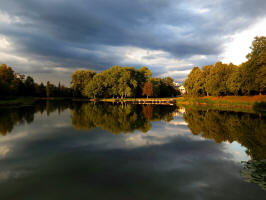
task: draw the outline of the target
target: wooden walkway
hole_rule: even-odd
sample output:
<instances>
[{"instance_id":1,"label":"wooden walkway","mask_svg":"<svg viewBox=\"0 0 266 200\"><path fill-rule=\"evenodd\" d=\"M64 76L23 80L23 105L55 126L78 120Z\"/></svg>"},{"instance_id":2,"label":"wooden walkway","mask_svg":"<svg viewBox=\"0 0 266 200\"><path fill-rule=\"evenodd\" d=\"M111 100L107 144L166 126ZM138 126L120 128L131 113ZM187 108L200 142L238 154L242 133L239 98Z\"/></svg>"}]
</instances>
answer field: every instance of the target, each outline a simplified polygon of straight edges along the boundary
<instances>
[{"instance_id":1,"label":"wooden walkway","mask_svg":"<svg viewBox=\"0 0 266 200\"><path fill-rule=\"evenodd\" d=\"M175 105L176 103L176 101L171 99L172 100L150 100L146 99L148 100L127 100L126 103L139 104L149 104L164 105Z\"/></svg>"}]
</instances>

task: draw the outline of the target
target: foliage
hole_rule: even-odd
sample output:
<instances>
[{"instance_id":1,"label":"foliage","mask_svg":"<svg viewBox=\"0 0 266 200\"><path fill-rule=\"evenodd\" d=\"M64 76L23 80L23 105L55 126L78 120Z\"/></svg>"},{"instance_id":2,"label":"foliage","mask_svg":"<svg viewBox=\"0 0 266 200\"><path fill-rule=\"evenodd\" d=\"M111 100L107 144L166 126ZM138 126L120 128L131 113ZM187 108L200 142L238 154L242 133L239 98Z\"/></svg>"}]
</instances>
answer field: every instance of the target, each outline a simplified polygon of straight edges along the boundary
<instances>
[{"instance_id":1,"label":"foliage","mask_svg":"<svg viewBox=\"0 0 266 200\"><path fill-rule=\"evenodd\" d=\"M173 79L169 77L161 78L157 77L155 78L151 78L151 81L153 85L153 96L156 97L171 97L176 96L181 93L177 90L176 90L174 85L173 84Z\"/></svg>"},{"instance_id":2,"label":"foliage","mask_svg":"<svg viewBox=\"0 0 266 200\"><path fill-rule=\"evenodd\" d=\"M147 82L145 83L142 91L142 95L145 96L146 94L147 98L148 98L148 97L153 95L153 87L152 82L148 81L150 82Z\"/></svg>"},{"instance_id":3,"label":"foliage","mask_svg":"<svg viewBox=\"0 0 266 200\"><path fill-rule=\"evenodd\" d=\"M242 170L241 171L241 176L248 182L255 183L259 185L263 190L266 190L266 159L258 161L259 160L250 160L246 162L242 162L243 164L244 169Z\"/></svg>"},{"instance_id":4,"label":"foliage","mask_svg":"<svg viewBox=\"0 0 266 200\"><path fill-rule=\"evenodd\" d=\"M119 97L123 98L128 97L140 97L144 95L147 95L148 90L147 86L149 86L149 92L148 96L160 97L173 96L177 93L173 85L173 81L170 77L162 78L152 78L152 73L147 67L143 67L137 70L133 67L128 67L114 66L110 68L97 74L92 77L83 90L82 94L90 98L102 98ZM155 94L151 91L154 86L159 92ZM148 82L148 84L144 85ZM145 90L145 94L143 92Z\"/></svg>"},{"instance_id":5,"label":"foliage","mask_svg":"<svg viewBox=\"0 0 266 200\"><path fill-rule=\"evenodd\" d=\"M12 68L4 64L3 63L0 67L0 97L7 99L7 98L12 97L28 96L45 97L60 97L58 96L68 97L73 96L72 91L72 89L66 87L60 84L57 87L52 84L48 81L46 86L45 87L43 83L37 84L39 83L35 83L33 78L29 76L26 77L25 75L16 73L12 70Z\"/></svg>"},{"instance_id":6,"label":"foliage","mask_svg":"<svg viewBox=\"0 0 266 200\"><path fill-rule=\"evenodd\" d=\"M243 95L266 94L266 37L262 36L260 37L255 37L251 48L252 52L247 55L248 61L245 62L238 66L233 65L232 63L228 64L225 64L221 62L217 62L215 65L211 65L203 66L202 69L195 67L192 70L185 81L184 85L188 95L193 97L198 96L202 96L209 95L214 96L237 95Z\"/></svg>"},{"instance_id":7,"label":"foliage","mask_svg":"<svg viewBox=\"0 0 266 200\"><path fill-rule=\"evenodd\" d=\"M93 77L96 73L96 72L89 70L76 70L72 75L71 87L73 88L76 97L77 96L81 96L85 87L88 83Z\"/></svg>"},{"instance_id":8,"label":"foliage","mask_svg":"<svg viewBox=\"0 0 266 200\"><path fill-rule=\"evenodd\" d=\"M252 59L254 57L258 56L262 53L266 51L266 37L264 36L256 36L253 41L252 44L253 45L249 48L251 49L251 53L250 53L246 56L248 59Z\"/></svg>"},{"instance_id":9,"label":"foliage","mask_svg":"<svg viewBox=\"0 0 266 200\"><path fill-rule=\"evenodd\" d=\"M100 74L98 74L94 76L88 83L85 87L84 92L83 90L83 94L91 98L94 98L99 97L103 95L104 87L104 77Z\"/></svg>"},{"instance_id":10,"label":"foliage","mask_svg":"<svg viewBox=\"0 0 266 200\"><path fill-rule=\"evenodd\" d=\"M48 97L49 99L50 95L50 91L51 87L50 86L50 82L48 80L46 87L46 97Z\"/></svg>"},{"instance_id":11,"label":"foliage","mask_svg":"<svg viewBox=\"0 0 266 200\"><path fill-rule=\"evenodd\" d=\"M266 112L266 101L262 102L256 102L253 107L254 110L258 112L262 112L265 116Z\"/></svg>"},{"instance_id":12,"label":"foliage","mask_svg":"<svg viewBox=\"0 0 266 200\"><path fill-rule=\"evenodd\" d=\"M188 76L184 83L184 86L188 94L192 96L202 96L204 91L203 90L204 83L203 74L199 68L198 67L194 67Z\"/></svg>"}]
</instances>

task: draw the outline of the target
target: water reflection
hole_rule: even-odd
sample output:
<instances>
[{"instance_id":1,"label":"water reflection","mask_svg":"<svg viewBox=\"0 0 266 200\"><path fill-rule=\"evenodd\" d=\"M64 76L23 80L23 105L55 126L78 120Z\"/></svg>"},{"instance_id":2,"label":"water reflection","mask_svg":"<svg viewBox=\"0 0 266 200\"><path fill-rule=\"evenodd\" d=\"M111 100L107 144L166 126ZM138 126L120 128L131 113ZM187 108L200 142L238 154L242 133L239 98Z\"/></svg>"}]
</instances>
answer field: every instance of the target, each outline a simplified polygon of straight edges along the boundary
<instances>
[{"instance_id":1,"label":"water reflection","mask_svg":"<svg viewBox=\"0 0 266 200\"><path fill-rule=\"evenodd\" d=\"M82 104L81 106L77 106L73 108L71 114L72 120L72 124L76 129L81 130L94 128L99 127L103 129L111 132L115 134L133 132L137 130L144 132L147 132L151 127L151 121L157 121L159 120L170 121L174 118L172 113L177 109L173 106L162 106L144 105L140 106L129 104L110 104L106 103L96 104L90 103L88 104Z\"/></svg>"},{"instance_id":2,"label":"water reflection","mask_svg":"<svg viewBox=\"0 0 266 200\"><path fill-rule=\"evenodd\" d=\"M70 199L66 191L77 191L80 196L86 198L93 195L106 200L106 192L115 199L197 199L199 194L201 199L224 199L229 197L224 194L232 194L231 199L253 199L255 194L263 197L261 190L258 186L245 183L241 177L253 177L253 169L240 174L241 168L240 162L232 156L232 152L224 148L241 144L252 159L265 159L265 119L256 114L198 110L179 108L171 106L163 106L120 104L106 104L84 103L67 101L37 102L35 106L0 109L0 132L4 135L0 139L1 168L0 173L0 199L15 199L21 195L25 195L28 188L34 186L29 199L40 199L40 194L48 199ZM23 134L27 133L26 137L9 137ZM55 197L58 192L62 196L55 198L50 198L53 193ZM256 175L262 171L257 169ZM118 133L134 133L135 134L120 134ZM83 134L76 134L82 130ZM7 138L14 140L5 140ZM53 190L49 185L53 186ZM244 191L240 193L236 191Z\"/></svg>"},{"instance_id":3,"label":"water reflection","mask_svg":"<svg viewBox=\"0 0 266 200\"><path fill-rule=\"evenodd\" d=\"M152 125L152 121L164 121L174 125L187 125L193 134L197 135L201 134L201 137L215 140L216 143L227 142L231 143L235 141L247 148L246 152L252 159L259 160L266 159L266 118L255 114L245 113L210 110L197 110L189 108L186 109L173 106L136 105L129 104L91 103L82 103L67 101L37 102L34 106L14 108L1 108L0 117L0 133L4 136L12 131L14 127L23 124L31 124L34 120L34 116L38 113L49 115L54 112L60 113L67 109L71 109L71 114L72 126L78 130L89 130L97 127L115 134L133 132L137 130L142 132L146 132L150 130ZM184 121L176 121L170 122L177 116L183 116Z\"/></svg>"},{"instance_id":4,"label":"water reflection","mask_svg":"<svg viewBox=\"0 0 266 200\"><path fill-rule=\"evenodd\" d=\"M214 139L216 143L227 142L227 141L231 143L235 141L247 148L246 153L253 159L260 160L266 158L266 118L261 117L255 114L246 113L242 113L223 111L218 111L212 110L206 111L202 110L186 109L184 116L184 120L188 123L188 127L189 127L192 133L196 135L201 134L202 137L210 139Z\"/></svg>"},{"instance_id":5,"label":"water reflection","mask_svg":"<svg viewBox=\"0 0 266 200\"><path fill-rule=\"evenodd\" d=\"M259 185L263 190L266 190L266 159L258 161L254 160L251 160L247 162L242 162L244 166L244 168L245 169L241 170L241 176L248 182L255 183Z\"/></svg>"},{"instance_id":6,"label":"water reflection","mask_svg":"<svg viewBox=\"0 0 266 200\"><path fill-rule=\"evenodd\" d=\"M71 107L71 102L67 101L52 101L54 102L46 101L41 101L43 102L38 102L33 105L35 106L14 107L4 108L0 108L0 133L4 136L12 131L15 126L26 124L29 124L33 122L35 114L40 113L46 113L48 117L49 116L51 112L52 113L57 111L60 116L61 111L62 112L68 108Z\"/></svg>"}]
</instances>

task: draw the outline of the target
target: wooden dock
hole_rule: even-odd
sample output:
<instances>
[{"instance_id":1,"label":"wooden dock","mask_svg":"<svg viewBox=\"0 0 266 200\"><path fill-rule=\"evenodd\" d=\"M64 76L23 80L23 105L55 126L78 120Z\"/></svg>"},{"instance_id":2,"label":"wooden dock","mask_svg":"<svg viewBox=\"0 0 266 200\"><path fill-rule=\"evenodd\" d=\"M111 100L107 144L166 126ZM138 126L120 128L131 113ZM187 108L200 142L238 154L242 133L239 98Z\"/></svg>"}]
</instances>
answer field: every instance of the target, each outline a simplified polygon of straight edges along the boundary
<instances>
[{"instance_id":1,"label":"wooden dock","mask_svg":"<svg viewBox=\"0 0 266 200\"><path fill-rule=\"evenodd\" d=\"M176 103L176 101L172 99L168 100L151 100L153 99L149 100L151 99L144 100L146 99L143 99L139 100L129 100L125 101L126 103L139 104L148 104L163 105L175 105Z\"/></svg>"}]
</instances>

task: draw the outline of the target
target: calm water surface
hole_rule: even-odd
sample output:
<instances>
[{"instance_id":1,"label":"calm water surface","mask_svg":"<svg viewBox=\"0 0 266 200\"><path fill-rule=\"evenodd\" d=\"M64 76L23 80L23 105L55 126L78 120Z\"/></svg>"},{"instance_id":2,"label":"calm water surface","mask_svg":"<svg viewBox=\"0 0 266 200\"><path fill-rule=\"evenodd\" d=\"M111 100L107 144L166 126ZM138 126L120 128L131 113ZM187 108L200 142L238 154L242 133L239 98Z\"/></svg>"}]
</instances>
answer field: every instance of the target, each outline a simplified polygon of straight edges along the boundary
<instances>
[{"instance_id":1,"label":"calm water surface","mask_svg":"<svg viewBox=\"0 0 266 200\"><path fill-rule=\"evenodd\" d=\"M57 199L112 199L119 200L166 199L262 199L266 198L265 172L266 144L266 118L258 114L254 114L207 110L186 109L170 106L96 104L92 103L77 103L58 101L52 102L40 102L33 106L16 108L0 108L0 199L9 200L24 199L28 200ZM261 160L254 164L255 160Z\"/></svg>"}]
</instances>

